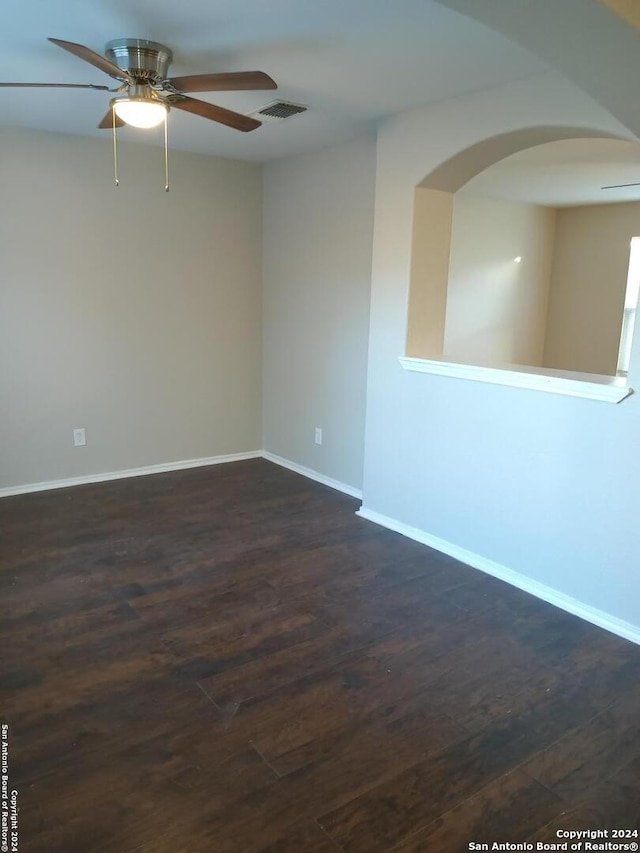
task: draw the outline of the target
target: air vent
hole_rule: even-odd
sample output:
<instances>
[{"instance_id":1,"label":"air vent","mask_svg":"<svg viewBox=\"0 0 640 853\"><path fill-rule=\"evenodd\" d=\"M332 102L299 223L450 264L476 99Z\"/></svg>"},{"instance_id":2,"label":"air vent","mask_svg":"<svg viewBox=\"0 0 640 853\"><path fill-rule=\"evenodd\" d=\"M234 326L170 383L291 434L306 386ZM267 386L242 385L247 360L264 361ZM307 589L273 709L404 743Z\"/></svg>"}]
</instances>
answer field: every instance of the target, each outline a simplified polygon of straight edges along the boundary
<instances>
[{"instance_id":1,"label":"air vent","mask_svg":"<svg viewBox=\"0 0 640 853\"><path fill-rule=\"evenodd\" d=\"M264 122L280 122L293 116L307 111L308 107L303 105L279 100L276 100L251 113L250 116Z\"/></svg>"}]
</instances>

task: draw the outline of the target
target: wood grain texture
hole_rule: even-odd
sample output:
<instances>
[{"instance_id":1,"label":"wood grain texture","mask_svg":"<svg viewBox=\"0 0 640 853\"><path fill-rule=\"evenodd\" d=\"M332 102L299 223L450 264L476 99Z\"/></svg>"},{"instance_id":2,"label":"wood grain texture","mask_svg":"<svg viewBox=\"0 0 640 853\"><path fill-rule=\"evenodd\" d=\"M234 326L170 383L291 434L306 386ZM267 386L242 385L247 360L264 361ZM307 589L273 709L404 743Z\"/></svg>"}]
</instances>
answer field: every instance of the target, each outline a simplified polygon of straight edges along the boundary
<instances>
[{"instance_id":1,"label":"wood grain texture","mask_svg":"<svg viewBox=\"0 0 640 853\"><path fill-rule=\"evenodd\" d=\"M218 853L299 853L465 850L470 840L552 840L556 828L634 828L638 825L640 652L633 646L438 553L355 517L356 501L261 459L10 498L0 501L0 579L4 616L0 624L0 714L10 727L11 779L20 794L22 851L149 853L214 850Z\"/></svg>"},{"instance_id":2,"label":"wood grain texture","mask_svg":"<svg viewBox=\"0 0 640 853\"><path fill-rule=\"evenodd\" d=\"M559 798L533 780L524 772L517 770L500 778L429 825L424 829L400 842L394 849L395 853L430 853L435 850L444 853L462 853L469 850L469 841L490 843L498 839L509 840L516 843L527 841L533 827L538 827L545 814L557 816L560 806Z\"/></svg>"}]
</instances>

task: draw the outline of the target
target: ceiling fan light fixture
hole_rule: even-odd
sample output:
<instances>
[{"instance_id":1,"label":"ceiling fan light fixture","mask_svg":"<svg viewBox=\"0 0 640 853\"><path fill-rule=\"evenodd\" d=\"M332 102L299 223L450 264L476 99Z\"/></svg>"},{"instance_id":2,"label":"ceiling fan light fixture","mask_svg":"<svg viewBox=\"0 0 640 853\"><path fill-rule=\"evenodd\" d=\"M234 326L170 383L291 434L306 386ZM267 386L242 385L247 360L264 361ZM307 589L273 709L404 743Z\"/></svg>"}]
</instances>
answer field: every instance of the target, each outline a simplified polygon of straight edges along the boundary
<instances>
[{"instance_id":1,"label":"ceiling fan light fixture","mask_svg":"<svg viewBox=\"0 0 640 853\"><path fill-rule=\"evenodd\" d=\"M114 99L112 106L117 116L126 123L134 127L146 129L158 126L165 120L168 113L168 107L163 101L146 98L133 98L127 97Z\"/></svg>"}]
</instances>

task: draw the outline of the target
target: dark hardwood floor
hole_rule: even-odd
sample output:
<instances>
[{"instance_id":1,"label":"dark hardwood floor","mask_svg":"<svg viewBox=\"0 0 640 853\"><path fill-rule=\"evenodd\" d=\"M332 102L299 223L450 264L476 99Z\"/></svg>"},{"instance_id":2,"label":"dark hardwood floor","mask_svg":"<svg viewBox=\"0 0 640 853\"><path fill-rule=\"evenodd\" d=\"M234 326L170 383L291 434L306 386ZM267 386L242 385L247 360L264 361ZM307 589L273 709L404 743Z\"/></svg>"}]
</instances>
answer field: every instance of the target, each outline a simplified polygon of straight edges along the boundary
<instances>
[{"instance_id":1,"label":"dark hardwood floor","mask_svg":"<svg viewBox=\"0 0 640 853\"><path fill-rule=\"evenodd\" d=\"M10 727L10 786L19 790L21 851L280 853L464 851L471 841L557 841L557 829L640 828L640 649L475 570L354 516L358 502L262 460L3 499L0 503L1 579L2 590L0 716Z\"/></svg>"}]
</instances>

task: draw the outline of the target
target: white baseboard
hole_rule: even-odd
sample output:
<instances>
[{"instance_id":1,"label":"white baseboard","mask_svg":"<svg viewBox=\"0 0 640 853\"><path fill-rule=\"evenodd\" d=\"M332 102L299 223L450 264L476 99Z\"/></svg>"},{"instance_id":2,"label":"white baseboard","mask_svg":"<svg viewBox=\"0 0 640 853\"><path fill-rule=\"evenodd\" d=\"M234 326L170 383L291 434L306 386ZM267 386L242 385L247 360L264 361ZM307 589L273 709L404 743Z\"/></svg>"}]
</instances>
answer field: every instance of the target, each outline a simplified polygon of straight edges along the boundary
<instances>
[{"instance_id":1,"label":"white baseboard","mask_svg":"<svg viewBox=\"0 0 640 853\"><path fill-rule=\"evenodd\" d=\"M349 485L328 477L318 472L266 451L262 451L263 458L280 466L288 469L308 478L342 492L350 496L361 500L363 496L362 490L357 489Z\"/></svg>"},{"instance_id":2,"label":"white baseboard","mask_svg":"<svg viewBox=\"0 0 640 853\"><path fill-rule=\"evenodd\" d=\"M263 454L261 450L246 452L157 464L142 467L97 474L93 474L59 480L35 483L0 489L0 498L29 493L70 487L74 486L155 474L246 460L262 457Z\"/></svg>"},{"instance_id":3,"label":"white baseboard","mask_svg":"<svg viewBox=\"0 0 640 853\"><path fill-rule=\"evenodd\" d=\"M135 468L50 481L28 484L0 489L0 498L35 492L65 488L74 486L175 471L265 457L265 459L358 499L362 499L362 491L271 453L261 450L164 463Z\"/></svg>"},{"instance_id":4,"label":"white baseboard","mask_svg":"<svg viewBox=\"0 0 640 853\"><path fill-rule=\"evenodd\" d=\"M640 627L620 619L547 586L502 565L421 530L407 525L362 506L356 514L367 520L399 533L508 583L545 601L629 641L640 644Z\"/></svg>"}]
</instances>

